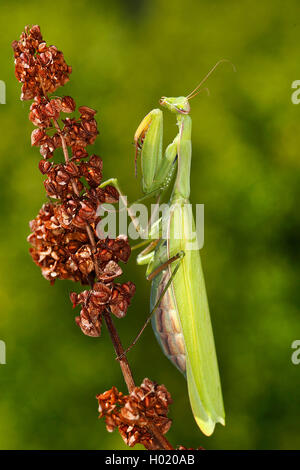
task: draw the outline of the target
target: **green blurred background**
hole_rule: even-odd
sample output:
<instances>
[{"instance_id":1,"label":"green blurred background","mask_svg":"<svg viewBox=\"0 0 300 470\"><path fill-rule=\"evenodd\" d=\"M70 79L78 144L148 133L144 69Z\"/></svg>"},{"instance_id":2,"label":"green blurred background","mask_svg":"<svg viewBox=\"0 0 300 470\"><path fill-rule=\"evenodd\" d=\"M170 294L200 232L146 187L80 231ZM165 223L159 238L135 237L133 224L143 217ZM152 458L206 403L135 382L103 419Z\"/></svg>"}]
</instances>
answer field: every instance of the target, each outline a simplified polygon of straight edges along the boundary
<instances>
[{"instance_id":1,"label":"green blurred background","mask_svg":"<svg viewBox=\"0 0 300 470\"><path fill-rule=\"evenodd\" d=\"M62 50L73 69L70 82L59 93L73 96L78 104L95 107L100 130L94 149L104 160L104 178L117 176L132 202L140 196L140 184L134 177L132 140L136 127L147 112L157 106L159 97L187 94L219 58L230 58L238 68L235 74L226 63L209 79L210 98L203 93L191 103L193 123L192 203L205 203L205 243L202 256L219 360L227 418L226 428L218 425L212 437L204 437L195 424L189 406L185 380L162 354L150 327L129 356L137 384L146 376L166 385L175 400L170 412L174 422L168 436L173 444L212 449L300 449L300 367L291 363L291 343L300 337L300 316L297 308L299 265L297 250L299 186L299 141L300 107L291 103L291 83L300 77L300 5L298 1L205 0L97 1L1 2L0 78L7 85L7 105L0 105L0 227L1 233L0 256L0 338L7 344L7 365L0 365L0 449L107 449L126 448L118 433L108 434L102 421L98 421L95 395L115 385L125 392L125 386L106 330L99 340L85 337L75 324L68 293L75 286L70 282L58 282L51 287L28 256L28 221L35 217L45 198L41 175L38 170L39 151L30 147L31 124L28 119L29 104L19 101L20 87L14 76L11 42L18 37L26 24L40 24L45 40ZM126 319L116 321L124 345L130 343L148 313L149 285L145 279L143 267L136 266L133 255L123 277L136 283L137 291ZM173 116L165 116L165 143L169 143L176 131Z\"/></svg>"}]
</instances>

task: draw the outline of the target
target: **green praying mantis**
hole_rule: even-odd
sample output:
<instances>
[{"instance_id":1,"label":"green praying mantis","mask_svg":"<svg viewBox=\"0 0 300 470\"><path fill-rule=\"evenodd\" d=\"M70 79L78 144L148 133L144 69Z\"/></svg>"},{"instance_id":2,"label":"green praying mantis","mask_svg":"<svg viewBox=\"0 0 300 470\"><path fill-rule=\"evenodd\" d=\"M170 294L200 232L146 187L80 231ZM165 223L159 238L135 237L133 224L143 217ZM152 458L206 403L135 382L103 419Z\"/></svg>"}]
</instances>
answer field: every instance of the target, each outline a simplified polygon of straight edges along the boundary
<instances>
[{"instance_id":1,"label":"green praying mantis","mask_svg":"<svg viewBox=\"0 0 300 470\"><path fill-rule=\"evenodd\" d=\"M189 398L195 420L202 432L208 436L212 434L216 423L225 424L225 415L217 360L204 279L201 263L199 249L189 249L195 241L195 224L192 212L189 208L191 162L192 152L191 138L192 122L190 115L190 100L200 92L202 84L221 62L226 60L220 60L210 71L197 87L187 97L161 97L160 105L175 115L178 128L178 133L163 155L163 115L161 109L154 109L143 119L135 134L136 158L140 155L141 163L142 185L144 196L151 196L156 193L161 196L169 186L175 173L175 181L169 204L169 210L166 217L161 217L157 223L150 226L148 245L137 257L137 264L147 265L146 276L151 281L150 316L140 333L133 343L134 344L151 318L153 328L158 341L166 355L172 362L187 378ZM101 185L113 184L122 195L117 179L110 179ZM168 234L165 238L161 237L163 223ZM134 219L129 207L128 214ZM136 230L141 230L137 223Z\"/></svg>"}]
</instances>

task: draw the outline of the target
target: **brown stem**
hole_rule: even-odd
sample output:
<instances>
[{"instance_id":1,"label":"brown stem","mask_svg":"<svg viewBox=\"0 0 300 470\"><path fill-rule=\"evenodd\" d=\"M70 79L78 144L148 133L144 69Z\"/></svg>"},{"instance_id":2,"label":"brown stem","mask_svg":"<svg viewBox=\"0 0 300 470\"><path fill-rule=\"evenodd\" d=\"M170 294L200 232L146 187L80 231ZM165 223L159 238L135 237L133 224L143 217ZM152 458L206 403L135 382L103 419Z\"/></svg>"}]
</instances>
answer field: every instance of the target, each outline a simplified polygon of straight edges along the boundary
<instances>
[{"instance_id":1,"label":"brown stem","mask_svg":"<svg viewBox=\"0 0 300 470\"><path fill-rule=\"evenodd\" d=\"M120 365L129 393L133 392L135 385L131 370L127 359L119 336L111 317L110 313L106 312L104 315L105 321L112 340L112 341L117 357L122 356L122 357L119 361ZM169 442L154 424L150 421L148 421L147 426L148 429L154 438L157 442L161 449L170 450L174 449ZM153 449L152 445L149 443L148 449Z\"/></svg>"},{"instance_id":2,"label":"brown stem","mask_svg":"<svg viewBox=\"0 0 300 470\"><path fill-rule=\"evenodd\" d=\"M116 329L109 312L104 313L105 320L117 357L122 357L119 361L122 373L130 394L134 390L135 384L131 370L119 336ZM161 449L169 450L174 449L157 427L150 421L147 422L147 427L154 439ZM65 140L60 127L56 119L53 119L55 127L60 135L64 157L66 162L70 161L68 150ZM94 250L96 246L94 233L92 228L87 222L86 226L86 230L91 244ZM77 186L76 181L72 178L72 186L75 193L79 198L80 194ZM100 273L100 269L95 259L95 269L97 277ZM150 442L144 445L148 449L152 449L155 447Z\"/></svg>"},{"instance_id":3,"label":"brown stem","mask_svg":"<svg viewBox=\"0 0 300 470\"><path fill-rule=\"evenodd\" d=\"M159 444L161 449L168 450L174 450L173 446L170 443L154 424L150 421L148 421L147 426L151 433Z\"/></svg>"},{"instance_id":4,"label":"brown stem","mask_svg":"<svg viewBox=\"0 0 300 470\"><path fill-rule=\"evenodd\" d=\"M105 321L110 334L113 345L117 356L124 351L122 344L114 324L112 319L110 313L106 312L104 315ZM135 385L131 370L128 363L126 356L123 356L120 360L120 365L129 393L133 392Z\"/></svg>"}]
</instances>

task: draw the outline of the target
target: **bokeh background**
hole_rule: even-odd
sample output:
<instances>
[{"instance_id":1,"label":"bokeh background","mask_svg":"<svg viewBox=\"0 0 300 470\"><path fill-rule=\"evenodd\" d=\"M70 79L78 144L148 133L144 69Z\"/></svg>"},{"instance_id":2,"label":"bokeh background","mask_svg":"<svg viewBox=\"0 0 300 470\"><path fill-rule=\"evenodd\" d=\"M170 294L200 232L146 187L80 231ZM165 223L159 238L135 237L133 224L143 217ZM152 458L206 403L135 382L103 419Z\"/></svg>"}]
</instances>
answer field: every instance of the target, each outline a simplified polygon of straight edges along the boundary
<instances>
[{"instance_id":1,"label":"bokeh background","mask_svg":"<svg viewBox=\"0 0 300 470\"><path fill-rule=\"evenodd\" d=\"M70 82L59 93L73 96L78 104L97 108L100 133L93 150L103 158L105 179L117 175L131 202L140 196L140 183L135 180L132 142L136 127L147 112L157 106L161 95L174 96L188 93L219 58L228 58L237 66L236 74L226 63L209 79L210 98L204 93L191 102L193 123L192 203L205 203L205 243L202 256L219 360L227 417L227 427L218 426L212 437L204 437L195 424L189 406L185 380L162 354L150 327L129 356L137 384L146 376L167 386L175 400L170 412L174 422L168 436L172 443L194 447L201 445L208 449L295 449L300 447L300 367L291 363L291 343L300 337L300 315L297 305L299 273L299 149L300 106L291 103L291 83L300 77L300 6L298 1L204 0L99 1L53 0L49 2L32 1L12 3L0 0L0 77L7 85L7 105L0 105L0 257L0 338L7 344L7 365L0 365L0 449L110 449L125 448L118 433L108 434L102 421L98 421L95 395L115 385L125 392L125 386L106 330L100 339L85 338L76 325L68 294L73 287L72 282L58 282L51 287L28 256L28 220L34 218L45 199L41 175L38 170L39 151L30 147L31 124L28 119L29 104L19 101L20 87L14 76L11 42L18 37L26 24L40 24L45 39L64 51L67 62L74 67ZM133 255L123 277L136 283L137 292L125 320L116 321L124 345L129 345L148 313L149 285L144 277L144 268L136 266ZM165 143L169 143L176 131L173 116L165 116Z\"/></svg>"}]
</instances>

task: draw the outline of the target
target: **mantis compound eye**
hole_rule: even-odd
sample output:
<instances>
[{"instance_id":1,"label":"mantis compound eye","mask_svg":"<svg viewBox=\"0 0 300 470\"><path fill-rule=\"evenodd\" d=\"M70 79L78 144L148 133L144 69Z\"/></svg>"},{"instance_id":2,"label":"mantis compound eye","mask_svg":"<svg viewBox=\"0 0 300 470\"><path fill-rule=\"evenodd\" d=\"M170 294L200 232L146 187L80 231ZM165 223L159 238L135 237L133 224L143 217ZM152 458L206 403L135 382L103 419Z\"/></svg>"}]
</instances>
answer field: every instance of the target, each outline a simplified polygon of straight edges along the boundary
<instances>
[{"instance_id":1,"label":"mantis compound eye","mask_svg":"<svg viewBox=\"0 0 300 470\"><path fill-rule=\"evenodd\" d=\"M181 114L189 114L190 112L190 106L188 102L187 103L184 107L180 106L175 106L176 111Z\"/></svg>"}]
</instances>

